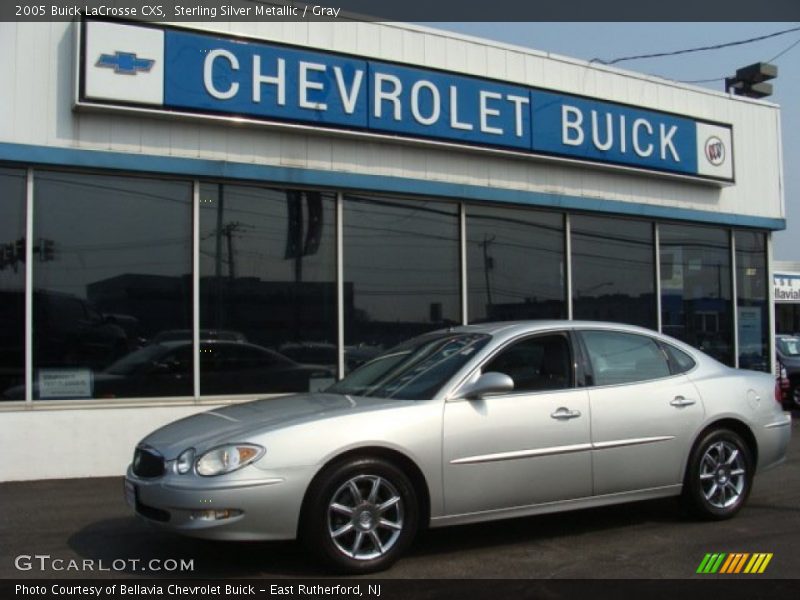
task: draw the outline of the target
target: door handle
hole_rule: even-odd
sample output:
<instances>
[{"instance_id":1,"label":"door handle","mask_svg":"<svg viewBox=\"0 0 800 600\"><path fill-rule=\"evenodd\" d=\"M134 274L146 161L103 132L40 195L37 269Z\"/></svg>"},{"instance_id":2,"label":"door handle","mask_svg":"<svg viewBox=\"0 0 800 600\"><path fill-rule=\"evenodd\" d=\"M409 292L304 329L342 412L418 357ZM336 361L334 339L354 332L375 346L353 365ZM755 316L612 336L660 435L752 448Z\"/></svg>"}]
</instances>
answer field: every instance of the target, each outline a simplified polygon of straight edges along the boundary
<instances>
[{"instance_id":1,"label":"door handle","mask_svg":"<svg viewBox=\"0 0 800 600\"><path fill-rule=\"evenodd\" d=\"M580 417L582 413L578 410L571 410L565 407L560 407L554 412L550 414L551 418L559 420L567 420Z\"/></svg>"},{"instance_id":2,"label":"door handle","mask_svg":"<svg viewBox=\"0 0 800 600\"><path fill-rule=\"evenodd\" d=\"M686 399L685 397L678 395L669 403L673 406L678 407L684 407L693 405L697 402L692 399Z\"/></svg>"}]
</instances>

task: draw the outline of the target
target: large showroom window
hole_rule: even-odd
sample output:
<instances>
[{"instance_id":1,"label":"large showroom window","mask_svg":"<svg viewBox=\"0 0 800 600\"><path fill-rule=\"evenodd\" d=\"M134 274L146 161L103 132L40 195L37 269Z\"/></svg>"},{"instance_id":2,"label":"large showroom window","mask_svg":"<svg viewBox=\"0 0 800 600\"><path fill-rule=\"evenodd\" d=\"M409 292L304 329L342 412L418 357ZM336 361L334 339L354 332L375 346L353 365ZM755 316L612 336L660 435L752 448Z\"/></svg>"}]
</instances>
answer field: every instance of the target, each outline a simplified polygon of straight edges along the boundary
<instances>
[{"instance_id":1,"label":"large showroom window","mask_svg":"<svg viewBox=\"0 0 800 600\"><path fill-rule=\"evenodd\" d=\"M659 227L660 237L662 331L702 350L729 365L733 365L733 344L730 235L727 229L688 225L664 224Z\"/></svg>"},{"instance_id":2,"label":"large showroom window","mask_svg":"<svg viewBox=\"0 0 800 600\"><path fill-rule=\"evenodd\" d=\"M346 195L344 199L344 231L343 235L344 273L345 360L347 368L351 368L379 352L413 336L437 328L460 324L460 263L458 207L455 203Z\"/></svg>"},{"instance_id":3,"label":"large showroom window","mask_svg":"<svg viewBox=\"0 0 800 600\"><path fill-rule=\"evenodd\" d=\"M307 391L327 386L336 379L337 359L335 196L315 191L286 190L223 184L202 184L200 194L200 392L204 395Z\"/></svg>"},{"instance_id":4,"label":"large showroom window","mask_svg":"<svg viewBox=\"0 0 800 600\"><path fill-rule=\"evenodd\" d=\"M466 210L467 220L467 234L468 302L470 322L551 318L566 318L564 215L520 209L468 205Z\"/></svg>"},{"instance_id":5,"label":"large showroom window","mask_svg":"<svg viewBox=\"0 0 800 600\"><path fill-rule=\"evenodd\" d=\"M739 230L735 231L736 267L738 346L740 368L768 371L770 367L768 350L769 342L769 320L768 279L766 245L766 236L761 232Z\"/></svg>"},{"instance_id":6,"label":"large showroom window","mask_svg":"<svg viewBox=\"0 0 800 600\"><path fill-rule=\"evenodd\" d=\"M25 309L24 296L25 274L25 171L13 169L0 169L0 255L0 400L21 400L25 398L24 387L25 353Z\"/></svg>"},{"instance_id":7,"label":"large showroom window","mask_svg":"<svg viewBox=\"0 0 800 600\"><path fill-rule=\"evenodd\" d=\"M655 329L657 325L653 231L653 225L649 222L616 218L573 215L571 221L573 318L629 323Z\"/></svg>"},{"instance_id":8,"label":"large showroom window","mask_svg":"<svg viewBox=\"0 0 800 600\"><path fill-rule=\"evenodd\" d=\"M193 395L191 339L191 239L191 183L141 178L36 171L34 190L33 338L34 398L45 399L189 396Z\"/></svg>"}]
</instances>

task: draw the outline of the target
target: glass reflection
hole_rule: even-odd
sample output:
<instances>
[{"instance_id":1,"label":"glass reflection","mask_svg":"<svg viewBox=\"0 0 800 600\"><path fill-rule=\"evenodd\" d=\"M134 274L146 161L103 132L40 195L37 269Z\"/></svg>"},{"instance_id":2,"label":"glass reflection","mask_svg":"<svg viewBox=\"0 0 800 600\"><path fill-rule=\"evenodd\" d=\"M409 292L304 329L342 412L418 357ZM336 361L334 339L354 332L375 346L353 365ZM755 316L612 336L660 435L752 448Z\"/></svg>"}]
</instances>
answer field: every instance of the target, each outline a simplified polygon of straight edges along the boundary
<instances>
[{"instance_id":1,"label":"glass reflection","mask_svg":"<svg viewBox=\"0 0 800 600\"><path fill-rule=\"evenodd\" d=\"M467 206L467 259L469 295L469 321L473 322L552 318L566 318L563 216L559 214L488 206Z\"/></svg>"},{"instance_id":2,"label":"glass reflection","mask_svg":"<svg viewBox=\"0 0 800 600\"><path fill-rule=\"evenodd\" d=\"M653 329L657 327L653 230L652 223L615 218L572 215L571 220L571 231L573 282L573 315L575 319L610 321L639 325Z\"/></svg>"},{"instance_id":3,"label":"glass reflection","mask_svg":"<svg viewBox=\"0 0 800 600\"><path fill-rule=\"evenodd\" d=\"M332 194L314 191L284 190L238 185L202 184L200 199L200 320L201 324L200 387L203 395L313 391L334 382L337 369L335 199Z\"/></svg>"},{"instance_id":4,"label":"glass reflection","mask_svg":"<svg viewBox=\"0 0 800 600\"><path fill-rule=\"evenodd\" d=\"M24 297L25 275L25 170L0 169L0 245L0 400L21 400L25 399L24 380L25 352L25 301Z\"/></svg>"},{"instance_id":5,"label":"glass reflection","mask_svg":"<svg viewBox=\"0 0 800 600\"><path fill-rule=\"evenodd\" d=\"M380 351L426 331L461 323L458 208L456 204L433 201L404 200L385 198L346 196L344 202L344 304L346 355L353 357L350 367L377 355Z\"/></svg>"},{"instance_id":6,"label":"glass reflection","mask_svg":"<svg viewBox=\"0 0 800 600\"><path fill-rule=\"evenodd\" d=\"M726 364L733 366L732 300L729 231L719 228L685 225L665 224L659 228L660 240L662 310L662 331L700 349Z\"/></svg>"},{"instance_id":7,"label":"glass reflection","mask_svg":"<svg viewBox=\"0 0 800 600\"><path fill-rule=\"evenodd\" d=\"M739 367L743 368L764 371L769 371L768 342L768 304L766 238L765 234L759 231L735 231L736 265L738 342L739 348Z\"/></svg>"},{"instance_id":8,"label":"glass reflection","mask_svg":"<svg viewBox=\"0 0 800 600\"><path fill-rule=\"evenodd\" d=\"M184 371L162 373L159 359L146 353L148 361L134 370L108 369L132 353L131 363L143 358L140 350L148 346L161 331L191 328L191 186L188 182L37 171L35 180L34 218L35 239L33 312L34 398L47 399L193 395L191 377Z\"/></svg>"}]
</instances>

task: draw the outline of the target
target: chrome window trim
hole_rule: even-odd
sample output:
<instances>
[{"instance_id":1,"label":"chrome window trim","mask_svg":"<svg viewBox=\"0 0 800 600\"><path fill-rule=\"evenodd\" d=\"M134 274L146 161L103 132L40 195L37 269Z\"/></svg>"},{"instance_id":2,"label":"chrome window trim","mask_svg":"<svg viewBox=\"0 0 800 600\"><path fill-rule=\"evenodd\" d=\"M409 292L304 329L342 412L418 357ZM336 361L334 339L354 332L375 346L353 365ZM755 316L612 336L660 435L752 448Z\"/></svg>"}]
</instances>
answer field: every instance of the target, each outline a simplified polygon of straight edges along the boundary
<instances>
[{"instance_id":1,"label":"chrome window trim","mask_svg":"<svg viewBox=\"0 0 800 600\"><path fill-rule=\"evenodd\" d=\"M34 209L34 171L32 167L28 167L26 173L26 200L25 211L26 215L25 232L25 284L24 296L25 312L24 320L25 358L24 374L25 380L25 405L27 409L31 409L33 402L33 262L33 245L34 229L33 225Z\"/></svg>"},{"instance_id":2,"label":"chrome window trim","mask_svg":"<svg viewBox=\"0 0 800 600\"><path fill-rule=\"evenodd\" d=\"M570 213L568 212L564 214L565 257L564 258L565 269L566 289L567 313L567 320L573 320L573 300L572 296L573 292L572 279L572 256L571 233L571 222Z\"/></svg>"},{"instance_id":3,"label":"chrome window trim","mask_svg":"<svg viewBox=\"0 0 800 600\"><path fill-rule=\"evenodd\" d=\"M191 276L192 282L192 322L193 326L192 337L193 358L192 363L193 395L197 403L201 397L200 371L200 181L196 179L192 183L192 267L193 271Z\"/></svg>"},{"instance_id":4,"label":"chrome window trim","mask_svg":"<svg viewBox=\"0 0 800 600\"><path fill-rule=\"evenodd\" d=\"M773 254L773 242L772 231L763 232L766 237L766 260L767 278L766 282L768 307L768 357L770 368L770 373L775 374L777 369L775 339L775 308L774 285Z\"/></svg>"},{"instance_id":5,"label":"chrome window trim","mask_svg":"<svg viewBox=\"0 0 800 600\"><path fill-rule=\"evenodd\" d=\"M459 242L460 254L460 271L461 279L460 283L461 289L461 311L462 313L461 324L466 326L469 322L468 305L468 297L469 291L468 287L467 242L467 231L466 202L459 202L459 232L460 238Z\"/></svg>"},{"instance_id":6,"label":"chrome window trim","mask_svg":"<svg viewBox=\"0 0 800 600\"><path fill-rule=\"evenodd\" d=\"M736 237L735 232L732 228L729 232L729 239L731 270L732 305L733 350L734 354L733 366L738 369L740 365L739 348L738 297L737 279L736 242ZM769 281L766 285L771 285Z\"/></svg>"},{"instance_id":7,"label":"chrome window trim","mask_svg":"<svg viewBox=\"0 0 800 600\"><path fill-rule=\"evenodd\" d=\"M344 205L344 192L336 192L335 203L335 258L336 280L335 285L336 289L337 347L337 381L345 377L345 344L344 321L344 266L343 233L344 223L343 219Z\"/></svg>"},{"instance_id":8,"label":"chrome window trim","mask_svg":"<svg viewBox=\"0 0 800 600\"><path fill-rule=\"evenodd\" d=\"M660 254L660 223L654 220L653 225L654 257L655 275L655 287L657 319L657 333L663 334L662 311L661 265Z\"/></svg>"}]
</instances>

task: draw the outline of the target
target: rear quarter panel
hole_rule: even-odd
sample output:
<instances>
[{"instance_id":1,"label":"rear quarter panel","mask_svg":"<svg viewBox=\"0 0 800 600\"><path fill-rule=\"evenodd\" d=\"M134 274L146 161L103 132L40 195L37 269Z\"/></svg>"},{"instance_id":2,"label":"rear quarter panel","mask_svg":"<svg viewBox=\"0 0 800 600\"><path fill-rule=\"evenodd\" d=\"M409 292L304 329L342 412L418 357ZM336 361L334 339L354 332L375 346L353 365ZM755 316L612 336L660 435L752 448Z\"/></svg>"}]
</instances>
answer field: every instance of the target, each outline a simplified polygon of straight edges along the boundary
<instances>
[{"instance_id":1,"label":"rear quarter panel","mask_svg":"<svg viewBox=\"0 0 800 600\"><path fill-rule=\"evenodd\" d=\"M788 417L774 398L775 379L773 375L759 372L728 368L722 365L716 365L712 368L701 369L690 377L702 399L706 413L704 422L695 434L695 440L702 431L716 423L726 419L732 419L743 423L752 433L757 445L757 469L762 469L773 464L784 456L788 440L788 427L774 428L775 423L785 422ZM786 435L776 429L785 429Z\"/></svg>"}]
</instances>

